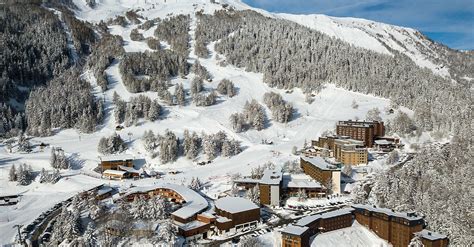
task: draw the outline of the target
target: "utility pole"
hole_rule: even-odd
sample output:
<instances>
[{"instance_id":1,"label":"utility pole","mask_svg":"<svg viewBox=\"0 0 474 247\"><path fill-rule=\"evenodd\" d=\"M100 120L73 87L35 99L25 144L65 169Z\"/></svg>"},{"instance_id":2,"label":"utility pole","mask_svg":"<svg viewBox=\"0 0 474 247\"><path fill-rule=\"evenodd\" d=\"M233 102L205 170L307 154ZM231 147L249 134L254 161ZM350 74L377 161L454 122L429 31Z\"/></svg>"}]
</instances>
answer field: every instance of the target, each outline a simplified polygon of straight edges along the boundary
<instances>
[{"instance_id":1,"label":"utility pole","mask_svg":"<svg viewBox=\"0 0 474 247\"><path fill-rule=\"evenodd\" d=\"M17 227L19 239L20 243L23 243L20 231L20 229L23 225L16 224L18 225L14 225L13 227Z\"/></svg>"}]
</instances>

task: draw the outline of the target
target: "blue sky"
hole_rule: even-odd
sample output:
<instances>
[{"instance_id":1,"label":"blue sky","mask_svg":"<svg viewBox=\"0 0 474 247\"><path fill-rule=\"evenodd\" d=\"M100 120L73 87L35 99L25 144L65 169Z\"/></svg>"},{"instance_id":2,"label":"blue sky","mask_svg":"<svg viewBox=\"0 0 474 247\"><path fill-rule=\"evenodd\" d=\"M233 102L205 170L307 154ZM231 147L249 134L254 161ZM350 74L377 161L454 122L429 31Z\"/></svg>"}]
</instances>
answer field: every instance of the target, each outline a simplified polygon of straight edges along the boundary
<instances>
[{"instance_id":1,"label":"blue sky","mask_svg":"<svg viewBox=\"0 0 474 247\"><path fill-rule=\"evenodd\" d=\"M280 12L300 14L305 14L316 13L342 17L358 17L406 27L411 27L421 31L433 40L440 42L452 48L459 49L474 49L474 0L241 0L251 6L261 8L273 12Z\"/></svg>"}]
</instances>

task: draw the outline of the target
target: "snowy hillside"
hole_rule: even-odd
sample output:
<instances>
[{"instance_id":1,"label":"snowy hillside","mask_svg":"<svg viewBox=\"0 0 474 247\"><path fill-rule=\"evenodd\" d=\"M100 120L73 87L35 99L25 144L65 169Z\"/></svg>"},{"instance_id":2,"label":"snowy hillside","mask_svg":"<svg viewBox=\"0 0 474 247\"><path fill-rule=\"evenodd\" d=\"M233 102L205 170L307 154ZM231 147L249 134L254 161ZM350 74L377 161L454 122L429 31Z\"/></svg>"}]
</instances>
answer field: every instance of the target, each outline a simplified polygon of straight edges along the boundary
<instances>
[{"instance_id":1,"label":"snowy hillside","mask_svg":"<svg viewBox=\"0 0 474 247\"><path fill-rule=\"evenodd\" d=\"M435 45L418 31L410 28L400 27L358 18L341 18L322 15L304 15L276 14L275 16L293 21L300 24L319 31L342 40L359 47L371 50L384 54L392 54L387 47L406 55L412 59L418 66L430 69L436 74L446 77L450 76L448 69L449 68L435 60L439 58L438 51L434 50Z\"/></svg>"},{"instance_id":2,"label":"snowy hillside","mask_svg":"<svg viewBox=\"0 0 474 247\"><path fill-rule=\"evenodd\" d=\"M229 5L238 10L251 9L269 17L286 19L337 38L359 47L385 54L392 54L389 48L406 55L421 67L430 69L436 74L446 77L450 76L448 66L439 61L439 46L429 40L418 31L413 29L386 24L358 18L339 18L319 14L303 15L297 15L281 13L270 13L264 10L253 8L237 0L221 0L216 2L221 4L213 4L206 0L177 0L173 1L157 0L98 0L96 6L92 8L86 4L84 0L73 0L79 8L78 17L85 20L96 22L120 15L131 9L138 9L140 14L149 18L163 17L169 14L175 15L180 14L189 14L202 9L204 13L211 14L215 11L223 8L222 5Z\"/></svg>"},{"instance_id":3,"label":"snowy hillside","mask_svg":"<svg viewBox=\"0 0 474 247\"><path fill-rule=\"evenodd\" d=\"M121 187L136 185L149 185L156 182L156 178L147 178L134 181L111 181L100 178L100 174L95 171L102 155L97 151L100 139L117 133L125 141L126 153L136 158L136 169L152 170L165 174L160 180L173 183L187 185L192 178L199 177L207 186L202 192L211 198L216 198L231 187L230 176L237 173L249 175L252 169L270 161L280 167L285 161L293 161L299 157L292 153L293 147L300 147L328 130L334 130L337 120L364 119L368 111L378 107L380 116L384 121L393 119L395 114L388 112L392 105L390 100L372 95L353 92L328 82L320 91L306 94L299 88L288 90L269 86L264 80L264 74L249 71L226 62L226 57L215 50L215 45L219 40L205 43L210 56L199 59L199 63L212 75L212 80L204 80L203 93L215 90L223 79L228 79L235 85L236 95L231 97L219 93L215 104L206 107L196 106L191 91L192 80L197 75L193 72L170 76L166 82L166 91L173 92L182 84L186 92L185 103L181 105L166 102L157 90L145 89L136 93L131 92L121 65L126 64L127 54L153 51L157 53L173 51L172 43L156 39L160 48L153 50L146 39L156 37L157 21L148 29L132 22L122 25L107 21L132 10L136 11L141 22L158 18L163 19L181 14L189 15L189 55L183 58L184 64L195 65L198 58L195 54L197 19L200 12L211 14L217 10L232 7L238 10L252 9L268 17L286 19L340 39L353 45L383 54L392 54L392 49L405 54L422 67L428 68L438 75L449 77L448 68L434 61L438 56L431 43L415 30L354 18L335 18L322 15L301 15L275 14L252 8L236 0L222 0L212 3L208 0L96 0L92 7L86 0L71 0L78 7L73 10L77 18L95 24L100 24L109 34L120 36L123 41L116 46L124 49L122 53L112 59L100 72L104 78L99 78L96 72L86 66L80 68L80 76L93 95L89 97L103 105L103 119L89 133L72 128L59 128L50 123L53 128L51 133L29 139L33 147L31 152L18 150L17 143L0 143L0 195L22 194L19 204L0 210L0 245L12 242L16 233L15 224L28 225L38 216L58 203L78 193L104 183ZM193 161L180 154L174 162L163 162L146 149L142 138L149 129L162 136L169 129L182 142L185 130L194 131L199 134L212 134L222 131L231 139L241 142L242 152L232 157L218 157L202 167L197 162L209 160L202 151ZM39 178L27 185L21 186L9 180L9 170L14 165L25 164L31 166L34 174L39 174L42 169L51 170L51 151L55 146L74 162L71 169L61 170L61 179L57 184L40 183ZM113 95L117 95L126 103L141 95L162 106L162 113L156 121L139 118L136 123L128 125L117 121L114 113L118 107ZM242 132L236 132L228 119L233 113L241 112L247 102L254 99L262 105L267 117L264 128L259 131L252 129ZM360 229L350 230L346 229L332 233L331 239L341 237L340 242L332 243L324 233L315 238L329 245L350 244L350 239L356 239L358 247L366 244L386 246L385 242L373 237L371 233ZM272 118L272 110L264 104L263 97L268 91L280 94L285 102L290 103L294 110L292 120L286 123L281 123ZM414 112L400 105L400 110L413 117ZM144 36L139 40L132 38L133 31ZM106 90L101 89L99 79L106 80ZM428 134L418 140L432 141ZM39 147L41 142L48 145L44 149ZM54 10L57 15L63 18L60 11ZM74 63L78 60L74 49ZM382 161L375 161L380 169ZM123 130L116 127L123 124ZM71 38L68 32L68 44ZM309 104L308 96L313 100ZM72 44L68 48L74 48Z\"/></svg>"}]
</instances>

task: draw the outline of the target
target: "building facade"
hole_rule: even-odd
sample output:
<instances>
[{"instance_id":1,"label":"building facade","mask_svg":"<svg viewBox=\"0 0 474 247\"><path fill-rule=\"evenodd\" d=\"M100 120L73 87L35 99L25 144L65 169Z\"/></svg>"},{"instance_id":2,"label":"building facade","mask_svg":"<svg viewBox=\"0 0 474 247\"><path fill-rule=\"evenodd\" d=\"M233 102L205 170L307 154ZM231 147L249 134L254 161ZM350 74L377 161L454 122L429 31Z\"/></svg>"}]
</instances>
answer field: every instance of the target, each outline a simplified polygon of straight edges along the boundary
<instances>
[{"instance_id":1,"label":"building facade","mask_svg":"<svg viewBox=\"0 0 474 247\"><path fill-rule=\"evenodd\" d=\"M256 226L260 220L260 207L255 204L249 200L244 198L236 197L226 197L218 199L215 203L216 223L217 229L221 232L227 232L233 229L237 231L250 227Z\"/></svg>"},{"instance_id":2,"label":"building facade","mask_svg":"<svg viewBox=\"0 0 474 247\"><path fill-rule=\"evenodd\" d=\"M114 155L110 156L106 156L100 157L101 163L100 161L100 165L102 172L106 170L119 170L119 166L129 167L133 168L133 162L134 158L132 156L128 155Z\"/></svg>"},{"instance_id":3,"label":"building facade","mask_svg":"<svg viewBox=\"0 0 474 247\"><path fill-rule=\"evenodd\" d=\"M341 180L340 169L335 166L328 163L321 157L300 157L300 165L304 172L304 173L308 175L314 179L319 182L334 193L341 194Z\"/></svg>"},{"instance_id":4,"label":"building facade","mask_svg":"<svg viewBox=\"0 0 474 247\"><path fill-rule=\"evenodd\" d=\"M281 197L282 181L283 176L281 171L275 170L265 170L263 176L259 181L260 199L260 203L264 205L279 206Z\"/></svg>"},{"instance_id":5,"label":"building facade","mask_svg":"<svg viewBox=\"0 0 474 247\"><path fill-rule=\"evenodd\" d=\"M364 141L364 145L367 147L373 147L375 137L381 137L385 135L385 130L384 123L376 121L372 122L364 121L355 121L349 120L347 121L339 121L336 126L336 134L340 136L348 136L353 139Z\"/></svg>"},{"instance_id":6,"label":"building facade","mask_svg":"<svg viewBox=\"0 0 474 247\"><path fill-rule=\"evenodd\" d=\"M302 226L293 225L289 225L281 231L282 239L282 247L305 247L310 246L310 240L311 234L308 227Z\"/></svg>"},{"instance_id":7,"label":"building facade","mask_svg":"<svg viewBox=\"0 0 474 247\"><path fill-rule=\"evenodd\" d=\"M425 247L447 247L449 243L447 236L434 232L425 229L417 233L417 234L421 239L422 242Z\"/></svg>"},{"instance_id":8,"label":"building facade","mask_svg":"<svg viewBox=\"0 0 474 247\"><path fill-rule=\"evenodd\" d=\"M379 237L388 241L395 247L408 246L408 245L413 237L414 233L419 232L423 229L424 223L423 218L409 213L399 213L388 209L375 207L366 205L353 205L355 218L359 223L367 227L376 233Z\"/></svg>"},{"instance_id":9,"label":"building facade","mask_svg":"<svg viewBox=\"0 0 474 247\"><path fill-rule=\"evenodd\" d=\"M282 235L282 247L290 246L294 246L301 247L310 246L310 240L311 236L321 232L326 232L348 227L352 226L353 220L353 208L344 208L342 209L336 210L320 214L308 216L304 217L296 222L294 225L290 225L281 231Z\"/></svg>"}]
</instances>

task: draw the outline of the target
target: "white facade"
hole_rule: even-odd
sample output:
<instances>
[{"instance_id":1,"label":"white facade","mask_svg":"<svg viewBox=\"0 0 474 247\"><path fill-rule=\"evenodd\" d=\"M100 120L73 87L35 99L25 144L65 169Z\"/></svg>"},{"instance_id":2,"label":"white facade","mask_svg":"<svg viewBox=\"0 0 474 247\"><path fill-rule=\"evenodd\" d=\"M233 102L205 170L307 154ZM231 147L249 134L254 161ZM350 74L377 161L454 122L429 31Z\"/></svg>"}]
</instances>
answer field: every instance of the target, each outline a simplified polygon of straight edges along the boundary
<instances>
[{"instance_id":1,"label":"white facade","mask_svg":"<svg viewBox=\"0 0 474 247\"><path fill-rule=\"evenodd\" d=\"M333 182L332 188L333 186L332 190L334 194L341 194L341 176L340 171L333 171L332 174L332 184Z\"/></svg>"},{"instance_id":2,"label":"white facade","mask_svg":"<svg viewBox=\"0 0 474 247\"><path fill-rule=\"evenodd\" d=\"M280 186L278 185L271 185L270 188L270 205L273 206L279 206L280 204Z\"/></svg>"}]
</instances>

